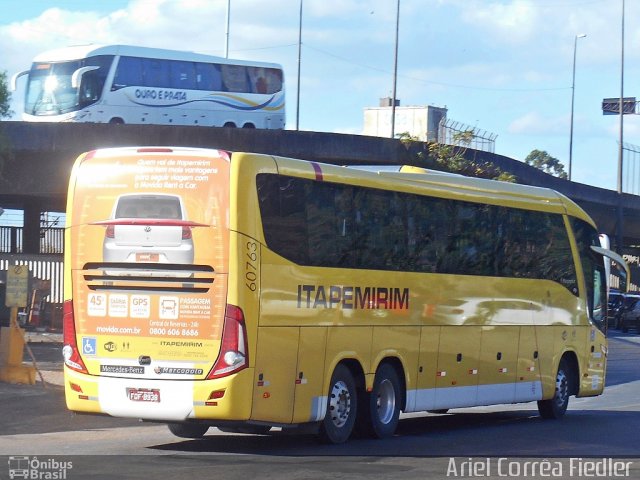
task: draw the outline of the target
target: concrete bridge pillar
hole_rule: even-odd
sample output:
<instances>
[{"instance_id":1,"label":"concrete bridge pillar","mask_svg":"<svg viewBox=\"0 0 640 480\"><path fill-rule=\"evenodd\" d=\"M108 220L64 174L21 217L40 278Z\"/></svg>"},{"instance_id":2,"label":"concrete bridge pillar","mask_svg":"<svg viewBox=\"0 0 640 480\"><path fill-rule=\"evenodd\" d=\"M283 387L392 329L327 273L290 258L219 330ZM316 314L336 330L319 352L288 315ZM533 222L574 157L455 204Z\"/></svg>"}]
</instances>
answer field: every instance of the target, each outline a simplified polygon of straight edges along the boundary
<instances>
[{"instance_id":1,"label":"concrete bridge pillar","mask_svg":"<svg viewBox=\"0 0 640 480\"><path fill-rule=\"evenodd\" d=\"M40 226L42 207L42 201L38 199L28 199L24 205L24 224L22 244L23 248L23 253L28 254L40 254Z\"/></svg>"}]
</instances>

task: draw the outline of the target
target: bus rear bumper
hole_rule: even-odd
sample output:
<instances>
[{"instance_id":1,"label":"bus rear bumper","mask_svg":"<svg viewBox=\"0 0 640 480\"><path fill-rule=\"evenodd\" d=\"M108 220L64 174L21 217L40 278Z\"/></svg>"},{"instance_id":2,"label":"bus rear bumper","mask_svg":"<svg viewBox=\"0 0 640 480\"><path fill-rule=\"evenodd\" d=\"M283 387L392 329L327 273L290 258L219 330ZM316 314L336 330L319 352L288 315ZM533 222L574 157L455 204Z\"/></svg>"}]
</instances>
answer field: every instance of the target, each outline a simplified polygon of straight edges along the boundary
<instances>
[{"instance_id":1,"label":"bus rear bumper","mask_svg":"<svg viewBox=\"0 0 640 480\"><path fill-rule=\"evenodd\" d=\"M65 367L65 393L67 408L72 411L85 413L104 414L116 417L137 418L152 421L178 422L190 419L245 421L250 418L253 381L253 369L246 369L228 377L214 380L163 380L136 378L120 378L82 374Z\"/></svg>"}]
</instances>

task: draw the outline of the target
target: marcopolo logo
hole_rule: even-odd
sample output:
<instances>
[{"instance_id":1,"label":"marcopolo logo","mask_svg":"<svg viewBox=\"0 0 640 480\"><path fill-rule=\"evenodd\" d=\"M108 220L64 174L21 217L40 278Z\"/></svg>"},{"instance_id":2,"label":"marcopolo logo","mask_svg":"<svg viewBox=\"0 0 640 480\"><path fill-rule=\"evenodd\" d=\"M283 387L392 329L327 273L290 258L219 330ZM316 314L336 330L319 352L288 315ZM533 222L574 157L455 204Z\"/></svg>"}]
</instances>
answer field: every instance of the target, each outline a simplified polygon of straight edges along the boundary
<instances>
[{"instance_id":1,"label":"marcopolo logo","mask_svg":"<svg viewBox=\"0 0 640 480\"><path fill-rule=\"evenodd\" d=\"M8 460L9 478L14 479L18 478L38 480L64 480L68 478L67 472L73 468L72 461L62 461L54 458L40 459L38 457L18 456L10 456Z\"/></svg>"}]
</instances>

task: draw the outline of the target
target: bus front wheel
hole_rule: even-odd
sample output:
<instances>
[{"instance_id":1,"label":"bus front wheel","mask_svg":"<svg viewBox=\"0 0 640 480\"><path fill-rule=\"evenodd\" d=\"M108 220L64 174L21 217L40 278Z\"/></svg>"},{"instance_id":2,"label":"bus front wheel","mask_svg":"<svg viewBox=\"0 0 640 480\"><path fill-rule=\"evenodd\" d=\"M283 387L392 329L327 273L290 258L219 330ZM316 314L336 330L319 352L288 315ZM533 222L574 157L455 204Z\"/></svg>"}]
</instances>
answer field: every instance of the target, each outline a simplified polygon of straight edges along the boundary
<instances>
[{"instance_id":1,"label":"bus front wheel","mask_svg":"<svg viewBox=\"0 0 640 480\"><path fill-rule=\"evenodd\" d=\"M196 439L202 438L208 430L209 426L205 424L192 423L169 423L168 427L171 433L176 436L181 438Z\"/></svg>"},{"instance_id":2,"label":"bus front wheel","mask_svg":"<svg viewBox=\"0 0 640 480\"><path fill-rule=\"evenodd\" d=\"M552 399L538 401L538 409L541 416L546 419L559 419L563 417L568 407L569 399L571 392L571 371L564 357L560 362L556 377L555 392Z\"/></svg>"},{"instance_id":3,"label":"bus front wheel","mask_svg":"<svg viewBox=\"0 0 640 480\"><path fill-rule=\"evenodd\" d=\"M320 429L320 440L325 443L336 444L344 443L350 436L353 430L356 418L357 410L357 395L355 381L351 372L345 365L339 363L336 367L332 375L328 393L327 410Z\"/></svg>"}]
</instances>

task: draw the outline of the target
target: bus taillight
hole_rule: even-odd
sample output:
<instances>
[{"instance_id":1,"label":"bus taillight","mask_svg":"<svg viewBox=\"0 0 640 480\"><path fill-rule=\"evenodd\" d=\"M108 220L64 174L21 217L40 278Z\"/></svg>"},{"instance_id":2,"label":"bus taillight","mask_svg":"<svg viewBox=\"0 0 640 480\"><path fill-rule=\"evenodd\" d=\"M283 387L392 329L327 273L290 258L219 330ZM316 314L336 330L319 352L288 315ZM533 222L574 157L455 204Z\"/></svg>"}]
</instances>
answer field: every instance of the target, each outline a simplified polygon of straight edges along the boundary
<instances>
[{"instance_id":1,"label":"bus taillight","mask_svg":"<svg viewBox=\"0 0 640 480\"><path fill-rule=\"evenodd\" d=\"M63 302L63 347L62 352L65 364L72 369L82 373L88 373L85 365L79 353L77 344L74 317L73 304L71 300Z\"/></svg>"},{"instance_id":2,"label":"bus taillight","mask_svg":"<svg viewBox=\"0 0 640 480\"><path fill-rule=\"evenodd\" d=\"M220 351L217 359L206 379L213 379L223 377L240 371L248 366L246 331L243 311L238 307L228 304L227 303L223 328Z\"/></svg>"}]
</instances>

